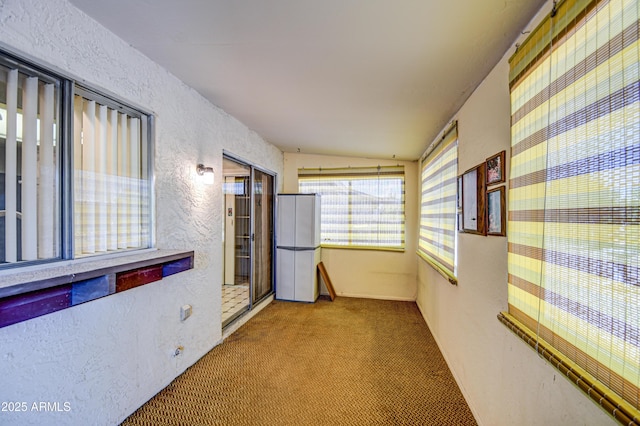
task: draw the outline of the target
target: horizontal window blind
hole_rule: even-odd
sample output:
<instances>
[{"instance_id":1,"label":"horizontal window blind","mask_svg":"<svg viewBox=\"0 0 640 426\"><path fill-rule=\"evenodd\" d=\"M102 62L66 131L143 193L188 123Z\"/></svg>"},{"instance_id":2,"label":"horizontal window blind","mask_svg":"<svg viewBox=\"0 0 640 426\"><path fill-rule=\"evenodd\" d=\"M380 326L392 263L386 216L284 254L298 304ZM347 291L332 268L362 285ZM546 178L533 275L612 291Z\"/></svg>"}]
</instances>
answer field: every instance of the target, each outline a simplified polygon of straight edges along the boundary
<instances>
[{"instance_id":1,"label":"horizontal window blind","mask_svg":"<svg viewBox=\"0 0 640 426\"><path fill-rule=\"evenodd\" d=\"M455 261L456 256L457 170L458 159L457 138L457 125L453 125L432 152L422 161L421 174L421 201L420 234L418 248L418 254L446 277L454 284L457 283Z\"/></svg>"},{"instance_id":2,"label":"horizontal window blind","mask_svg":"<svg viewBox=\"0 0 640 426\"><path fill-rule=\"evenodd\" d=\"M25 71L0 64L0 263L11 263L60 257L59 245L60 237L58 159L58 142L59 83L56 79L43 78Z\"/></svg>"},{"instance_id":3,"label":"horizontal window blind","mask_svg":"<svg viewBox=\"0 0 640 426\"><path fill-rule=\"evenodd\" d=\"M508 224L508 289L509 311L499 318L515 330L623 424L636 424L640 418L640 89L639 1L635 0L565 0L532 34L511 60L512 153L511 157Z\"/></svg>"},{"instance_id":4,"label":"horizontal window blind","mask_svg":"<svg viewBox=\"0 0 640 426\"><path fill-rule=\"evenodd\" d=\"M125 112L80 95L75 95L73 108L74 114L74 249L76 257L123 250L150 247L150 186L148 165L147 118Z\"/></svg>"},{"instance_id":5,"label":"horizontal window blind","mask_svg":"<svg viewBox=\"0 0 640 426\"><path fill-rule=\"evenodd\" d=\"M380 167L367 168L361 167L325 169L298 169L299 189L301 193L321 193L321 238L323 246L382 249L404 249L405 239L405 207L404 166Z\"/></svg>"}]
</instances>

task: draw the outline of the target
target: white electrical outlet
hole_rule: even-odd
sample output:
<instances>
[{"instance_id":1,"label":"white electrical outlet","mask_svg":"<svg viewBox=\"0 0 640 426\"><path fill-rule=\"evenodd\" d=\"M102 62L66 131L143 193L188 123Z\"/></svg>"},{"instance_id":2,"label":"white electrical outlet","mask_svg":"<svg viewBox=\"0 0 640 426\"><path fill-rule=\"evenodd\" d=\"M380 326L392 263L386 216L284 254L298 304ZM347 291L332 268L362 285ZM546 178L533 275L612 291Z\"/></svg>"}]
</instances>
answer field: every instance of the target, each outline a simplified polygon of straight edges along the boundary
<instances>
[{"instance_id":1,"label":"white electrical outlet","mask_svg":"<svg viewBox=\"0 0 640 426\"><path fill-rule=\"evenodd\" d=\"M180 310L180 320L183 321L184 321L191 316L192 312L192 306L187 304L185 305L183 305Z\"/></svg>"}]
</instances>

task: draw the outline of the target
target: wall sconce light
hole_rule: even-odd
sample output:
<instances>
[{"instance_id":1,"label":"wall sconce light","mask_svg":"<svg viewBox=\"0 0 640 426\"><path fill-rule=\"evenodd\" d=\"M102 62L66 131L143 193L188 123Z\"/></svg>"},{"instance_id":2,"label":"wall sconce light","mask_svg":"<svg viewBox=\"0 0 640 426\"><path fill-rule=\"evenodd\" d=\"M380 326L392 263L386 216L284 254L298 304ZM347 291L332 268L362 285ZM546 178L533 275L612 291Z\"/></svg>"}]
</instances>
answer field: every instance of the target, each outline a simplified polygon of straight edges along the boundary
<instances>
[{"instance_id":1,"label":"wall sconce light","mask_svg":"<svg viewBox=\"0 0 640 426\"><path fill-rule=\"evenodd\" d=\"M206 167L202 164L198 164L196 169L199 176L202 176L202 179L205 184L213 184L214 182L214 171L212 167Z\"/></svg>"}]
</instances>

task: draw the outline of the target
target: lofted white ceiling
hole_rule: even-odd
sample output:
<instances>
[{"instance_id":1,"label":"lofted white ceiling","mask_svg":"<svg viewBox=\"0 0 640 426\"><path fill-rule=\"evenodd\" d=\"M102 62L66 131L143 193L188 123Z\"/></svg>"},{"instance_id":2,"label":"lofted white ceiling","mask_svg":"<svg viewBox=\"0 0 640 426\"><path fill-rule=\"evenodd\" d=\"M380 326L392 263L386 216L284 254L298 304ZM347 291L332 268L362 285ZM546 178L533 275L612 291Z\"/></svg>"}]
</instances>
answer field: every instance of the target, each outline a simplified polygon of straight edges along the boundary
<instances>
[{"instance_id":1,"label":"lofted white ceiling","mask_svg":"<svg viewBox=\"0 0 640 426\"><path fill-rule=\"evenodd\" d=\"M377 158L417 159L519 35L521 31L546 0L173 0L70 0L79 8L223 109L283 151Z\"/></svg>"}]
</instances>

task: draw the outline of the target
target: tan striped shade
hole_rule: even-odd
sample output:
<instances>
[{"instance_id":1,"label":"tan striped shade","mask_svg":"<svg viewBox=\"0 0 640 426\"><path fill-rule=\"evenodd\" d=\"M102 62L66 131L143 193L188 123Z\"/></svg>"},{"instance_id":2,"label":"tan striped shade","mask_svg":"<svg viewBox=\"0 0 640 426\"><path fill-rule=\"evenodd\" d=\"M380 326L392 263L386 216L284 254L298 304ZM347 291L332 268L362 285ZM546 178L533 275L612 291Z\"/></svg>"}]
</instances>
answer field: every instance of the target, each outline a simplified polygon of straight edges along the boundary
<instances>
[{"instance_id":1,"label":"tan striped shade","mask_svg":"<svg viewBox=\"0 0 640 426\"><path fill-rule=\"evenodd\" d=\"M125 112L80 95L75 95L74 100L74 253L75 257L133 249L150 247L150 192L146 117Z\"/></svg>"},{"instance_id":2,"label":"tan striped shade","mask_svg":"<svg viewBox=\"0 0 640 426\"><path fill-rule=\"evenodd\" d=\"M624 422L640 415L640 131L640 46L638 40L640 8L637 0L566 1L559 3L555 16L547 18L511 59L511 159L508 214L509 316L537 339L537 348L549 348L563 364L582 372L584 379L604 394L616 410L624 410L624 415L611 413Z\"/></svg>"},{"instance_id":3,"label":"tan striped shade","mask_svg":"<svg viewBox=\"0 0 640 426\"><path fill-rule=\"evenodd\" d=\"M327 247L403 250L405 243L405 203L404 166L379 167L362 167L326 169L298 169L299 189L300 193L317 193L321 195L321 238L322 246Z\"/></svg>"},{"instance_id":4,"label":"tan striped shade","mask_svg":"<svg viewBox=\"0 0 640 426\"><path fill-rule=\"evenodd\" d=\"M457 282L455 276L456 234L456 211L458 150L457 145L457 126L453 126L444 136L440 143L422 163L421 182L421 201L420 234L418 249L418 254L449 279L453 283Z\"/></svg>"}]
</instances>

